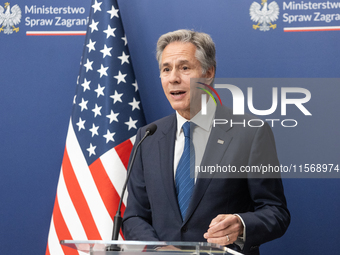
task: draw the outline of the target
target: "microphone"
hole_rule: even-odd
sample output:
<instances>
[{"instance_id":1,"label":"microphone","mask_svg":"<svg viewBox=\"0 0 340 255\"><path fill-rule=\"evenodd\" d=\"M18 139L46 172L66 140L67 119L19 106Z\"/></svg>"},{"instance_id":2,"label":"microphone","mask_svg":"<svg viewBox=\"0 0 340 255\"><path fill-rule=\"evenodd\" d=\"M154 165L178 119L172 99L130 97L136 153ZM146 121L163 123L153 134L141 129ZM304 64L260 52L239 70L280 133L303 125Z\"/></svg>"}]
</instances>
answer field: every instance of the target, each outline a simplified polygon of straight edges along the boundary
<instances>
[{"instance_id":1,"label":"microphone","mask_svg":"<svg viewBox=\"0 0 340 255\"><path fill-rule=\"evenodd\" d=\"M114 218L114 226L112 236L112 240L118 240L118 238L122 222L121 211L121 207L126 188L131 172L132 166L135 160L136 154L139 147L146 137L153 135L157 129L157 125L155 124L150 124L147 128L144 136L143 137L136 146L131 159L127 172L127 176L124 184L123 187L118 207L116 214ZM120 251L120 247L116 245L112 245L107 248L107 251Z\"/></svg>"},{"instance_id":2,"label":"microphone","mask_svg":"<svg viewBox=\"0 0 340 255\"><path fill-rule=\"evenodd\" d=\"M150 134L150 136L154 134L157 129L157 125L153 123L151 124L150 124L146 130L146 134L148 134L144 136L149 136Z\"/></svg>"}]
</instances>

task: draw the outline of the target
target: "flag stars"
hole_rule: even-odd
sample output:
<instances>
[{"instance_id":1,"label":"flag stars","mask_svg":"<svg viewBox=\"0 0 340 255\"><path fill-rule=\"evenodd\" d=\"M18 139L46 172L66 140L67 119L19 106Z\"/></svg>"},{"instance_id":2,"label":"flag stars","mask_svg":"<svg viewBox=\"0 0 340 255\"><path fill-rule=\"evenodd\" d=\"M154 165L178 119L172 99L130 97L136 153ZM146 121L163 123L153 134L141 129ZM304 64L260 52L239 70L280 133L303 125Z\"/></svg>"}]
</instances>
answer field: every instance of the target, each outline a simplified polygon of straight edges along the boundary
<instances>
[{"instance_id":1,"label":"flag stars","mask_svg":"<svg viewBox=\"0 0 340 255\"><path fill-rule=\"evenodd\" d=\"M132 86L136 87L135 88L135 92L137 92L138 88L138 84L136 80L134 81L136 82L132 83Z\"/></svg>"},{"instance_id":2,"label":"flag stars","mask_svg":"<svg viewBox=\"0 0 340 255\"><path fill-rule=\"evenodd\" d=\"M106 138L106 143L108 143L110 141L114 142L114 138L113 137L115 134L115 132L111 133L110 132L108 129L107 132L104 136L103 134L103 137Z\"/></svg>"},{"instance_id":3,"label":"flag stars","mask_svg":"<svg viewBox=\"0 0 340 255\"><path fill-rule=\"evenodd\" d=\"M87 81L87 79L85 78L83 83L80 85L84 88L83 92L87 91L85 90L90 90L90 86L89 86L91 82L92 81Z\"/></svg>"},{"instance_id":4,"label":"flag stars","mask_svg":"<svg viewBox=\"0 0 340 255\"><path fill-rule=\"evenodd\" d=\"M90 54L91 50L95 51L95 46L93 46L97 43L96 42L95 40L93 43L91 39L89 39L89 43L85 46L88 47L88 51Z\"/></svg>"},{"instance_id":5,"label":"flag stars","mask_svg":"<svg viewBox=\"0 0 340 255\"><path fill-rule=\"evenodd\" d=\"M102 31L107 34L107 37L105 38L109 38L110 36L115 37L114 30L115 32L116 28L111 28L111 27L109 24L107 30Z\"/></svg>"},{"instance_id":6,"label":"flag stars","mask_svg":"<svg viewBox=\"0 0 340 255\"><path fill-rule=\"evenodd\" d=\"M93 10L94 8L94 13L96 13L96 11L101 11L101 7L100 7L102 3L103 2L99 2L98 4L97 0L95 0L95 2L92 6Z\"/></svg>"},{"instance_id":7,"label":"flag stars","mask_svg":"<svg viewBox=\"0 0 340 255\"><path fill-rule=\"evenodd\" d=\"M115 94L110 96L110 99L111 97L114 101L113 103L114 105L117 101L122 102L121 98L123 94L124 93L120 94L115 90Z\"/></svg>"},{"instance_id":8,"label":"flag stars","mask_svg":"<svg viewBox=\"0 0 340 255\"><path fill-rule=\"evenodd\" d=\"M134 120L130 117L129 116L129 121L124 123L127 125L128 125L128 130L130 130L132 128L137 129L136 124L138 121L139 120Z\"/></svg>"},{"instance_id":9,"label":"flag stars","mask_svg":"<svg viewBox=\"0 0 340 255\"><path fill-rule=\"evenodd\" d=\"M87 110L88 109L87 106L88 101L85 101L83 97L82 99L82 101L83 102L79 103L79 105L81 108L81 113L85 108Z\"/></svg>"},{"instance_id":10,"label":"flag stars","mask_svg":"<svg viewBox=\"0 0 340 255\"><path fill-rule=\"evenodd\" d=\"M119 139L121 135L126 139L135 134L137 130L142 123L143 116L139 116L139 112L142 110L142 104L138 94L138 85L130 66L132 63L131 56L127 48L128 42L127 37L120 26L120 11L117 5L112 3L107 5L103 0L93 0L90 7L91 11L91 15L88 21L88 37L85 43L83 56L81 60L80 73L77 80L78 92L74 99L74 115L72 118L73 127L86 160L88 164L90 164L108 150L117 145Z\"/></svg>"},{"instance_id":11,"label":"flag stars","mask_svg":"<svg viewBox=\"0 0 340 255\"><path fill-rule=\"evenodd\" d=\"M106 70L110 67L104 67L101 63L101 68L96 71L100 73L100 79L103 75L108 76L106 71L108 71Z\"/></svg>"},{"instance_id":12,"label":"flag stars","mask_svg":"<svg viewBox=\"0 0 340 255\"><path fill-rule=\"evenodd\" d=\"M100 135L98 133L99 126L94 126L96 125L92 124L92 128L88 130L92 133L92 137L94 137L94 135L98 135L96 136Z\"/></svg>"},{"instance_id":13,"label":"flag stars","mask_svg":"<svg viewBox=\"0 0 340 255\"><path fill-rule=\"evenodd\" d=\"M95 104L95 108L91 110L94 112L94 117L97 117L95 116L100 115L101 117L101 112L100 111L102 108L102 106L100 107L99 108L97 104Z\"/></svg>"},{"instance_id":14,"label":"flag stars","mask_svg":"<svg viewBox=\"0 0 340 255\"><path fill-rule=\"evenodd\" d=\"M124 51L122 52L122 56L120 56L117 58L121 60L121 65L125 64L123 63L128 63L129 65L129 59L128 61L129 55L126 55Z\"/></svg>"},{"instance_id":15,"label":"flag stars","mask_svg":"<svg viewBox=\"0 0 340 255\"><path fill-rule=\"evenodd\" d=\"M79 130L84 129L85 131L85 126L84 125L86 121L87 120L82 120L80 116L79 119L79 120L76 124L78 127L78 131L81 131Z\"/></svg>"},{"instance_id":16,"label":"flag stars","mask_svg":"<svg viewBox=\"0 0 340 255\"><path fill-rule=\"evenodd\" d=\"M107 11L107 14L108 12L111 16L110 19L112 19L114 17L120 18L119 17L118 13L119 9L115 9L113 5L112 6L111 10Z\"/></svg>"},{"instance_id":17,"label":"flag stars","mask_svg":"<svg viewBox=\"0 0 340 255\"><path fill-rule=\"evenodd\" d=\"M99 83L98 85L98 88L94 90L97 94L97 98L99 98L99 96L104 96L104 93L103 92L105 88L105 86L101 87Z\"/></svg>"},{"instance_id":18,"label":"flag stars","mask_svg":"<svg viewBox=\"0 0 340 255\"><path fill-rule=\"evenodd\" d=\"M108 48L105 43L104 45L104 47L101 51L100 49L100 52L103 53L103 58L105 58L107 56L112 56L110 52L112 48L113 47Z\"/></svg>"},{"instance_id":19,"label":"flag stars","mask_svg":"<svg viewBox=\"0 0 340 255\"><path fill-rule=\"evenodd\" d=\"M95 22L92 18L92 21L90 25L89 26L91 29L91 33L93 33L93 31L98 31L98 27L96 26L100 23L99 22Z\"/></svg>"},{"instance_id":20,"label":"flag stars","mask_svg":"<svg viewBox=\"0 0 340 255\"><path fill-rule=\"evenodd\" d=\"M118 113L114 113L112 109L111 112L108 116L107 114L106 117L110 119L110 124L114 121L118 122L118 118L116 117L120 114Z\"/></svg>"},{"instance_id":21,"label":"flag stars","mask_svg":"<svg viewBox=\"0 0 340 255\"><path fill-rule=\"evenodd\" d=\"M93 146L92 143L90 143L90 147L86 149L89 153L89 157L93 155L96 155L95 151L96 147L97 146Z\"/></svg>"},{"instance_id":22,"label":"flag stars","mask_svg":"<svg viewBox=\"0 0 340 255\"><path fill-rule=\"evenodd\" d=\"M123 35L125 36L121 38L124 42L124 46L126 46L128 42L127 41L126 35Z\"/></svg>"},{"instance_id":23,"label":"flag stars","mask_svg":"<svg viewBox=\"0 0 340 255\"><path fill-rule=\"evenodd\" d=\"M94 61L89 61L89 60L88 58L86 64L84 64L85 69L86 67L86 72L88 72L88 70L93 70L92 66L93 62Z\"/></svg>"},{"instance_id":24,"label":"flag stars","mask_svg":"<svg viewBox=\"0 0 340 255\"><path fill-rule=\"evenodd\" d=\"M134 99L133 97L133 101L128 104L132 106L132 111L134 111L136 109L140 110L139 106L140 102L141 101L136 101L135 97Z\"/></svg>"},{"instance_id":25,"label":"flag stars","mask_svg":"<svg viewBox=\"0 0 340 255\"><path fill-rule=\"evenodd\" d=\"M121 81L122 82L126 83L125 78L127 74L122 74L120 70L118 74L119 75L114 76L115 79L117 79L117 83L118 85Z\"/></svg>"}]
</instances>

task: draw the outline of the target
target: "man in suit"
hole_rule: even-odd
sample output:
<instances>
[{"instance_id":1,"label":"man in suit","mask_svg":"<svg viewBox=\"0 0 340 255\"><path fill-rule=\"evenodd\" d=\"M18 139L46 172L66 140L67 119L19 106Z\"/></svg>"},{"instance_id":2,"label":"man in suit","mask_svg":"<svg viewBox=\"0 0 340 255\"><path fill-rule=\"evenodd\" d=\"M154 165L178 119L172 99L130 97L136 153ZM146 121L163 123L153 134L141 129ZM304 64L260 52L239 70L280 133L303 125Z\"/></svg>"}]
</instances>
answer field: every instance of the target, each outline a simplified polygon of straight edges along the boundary
<instances>
[{"instance_id":1,"label":"man in suit","mask_svg":"<svg viewBox=\"0 0 340 255\"><path fill-rule=\"evenodd\" d=\"M258 127L252 127L241 125L214 125L213 119L232 119L234 123L247 123L251 116L233 116L232 111L224 106L214 104L213 99L207 102L207 115L201 114L201 89L190 88L191 78L201 78L208 82L212 82L216 71L215 46L209 35L188 30L178 30L161 36L157 44L157 57L159 64L161 81L165 95L176 113L156 121L157 131L142 143L137 153L128 186L128 199L123 221L123 230L126 240L175 241L190 241L218 243L248 254L259 254L259 245L279 237L284 234L290 222L290 215L287 208L281 179L276 175L261 179L257 173L243 173L236 178L231 174L220 173L208 177L197 172L192 178L187 178L191 165L181 158L186 156L186 161L193 161L196 166L233 166L239 169L243 166L279 165L273 135L268 124ZM135 144L144 136L146 127L139 129ZM190 132L185 131L186 121L191 123ZM188 154L189 142L192 151Z\"/></svg>"}]
</instances>

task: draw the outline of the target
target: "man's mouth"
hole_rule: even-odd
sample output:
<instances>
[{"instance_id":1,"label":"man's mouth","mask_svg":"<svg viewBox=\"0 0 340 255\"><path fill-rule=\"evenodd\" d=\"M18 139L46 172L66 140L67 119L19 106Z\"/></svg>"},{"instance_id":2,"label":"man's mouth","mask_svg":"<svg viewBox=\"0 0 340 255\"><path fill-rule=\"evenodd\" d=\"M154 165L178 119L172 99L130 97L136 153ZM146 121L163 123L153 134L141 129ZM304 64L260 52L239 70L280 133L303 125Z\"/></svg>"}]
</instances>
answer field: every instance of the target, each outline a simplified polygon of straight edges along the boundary
<instances>
[{"instance_id":1,"label":"man's mouth","mask_svg":"<svg viewBox=\"0 0 340 255\"><path fill-rule=\"evenodd\" d=\"M175 96L181 95L187 93L184 91L174 91L169 93L172 95Z\"/></svg>"}]
</instances>

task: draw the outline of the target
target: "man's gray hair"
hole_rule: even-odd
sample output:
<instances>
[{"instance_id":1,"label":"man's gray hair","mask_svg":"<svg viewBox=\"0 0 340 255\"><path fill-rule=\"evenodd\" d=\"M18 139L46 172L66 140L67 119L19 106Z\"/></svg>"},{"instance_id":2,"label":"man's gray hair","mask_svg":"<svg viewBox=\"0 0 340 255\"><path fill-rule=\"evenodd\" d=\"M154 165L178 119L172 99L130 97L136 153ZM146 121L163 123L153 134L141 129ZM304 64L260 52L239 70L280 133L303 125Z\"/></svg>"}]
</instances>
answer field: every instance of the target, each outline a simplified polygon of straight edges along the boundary
<instances>
[{"instance_id":1,"label":"man's gray hair","mask_svg":"<svg viewBox=\"0 0 340 255\"><path fill-rule=\"evenodd\" d=\"M173 42L181 42L185 43L187 42L191 43L196 46L196 51L195 55L196 59L200 62L202 69L203 75L210 69L208 68L214 67L214 71L216 72L216 62L215 53L216 55L215 45L213 41L209 35L205 33L189 30L183 29L175 31L164 34L160 37L157 43L157 49L156 56L159 64L159 68L161 68L161 63L162 55L163 51L167 45Z\"/></svg>"}]
</instances>

